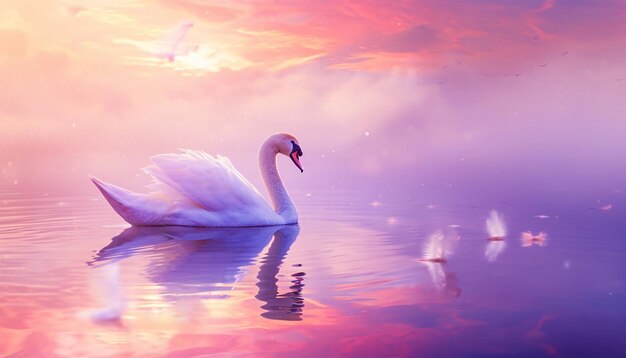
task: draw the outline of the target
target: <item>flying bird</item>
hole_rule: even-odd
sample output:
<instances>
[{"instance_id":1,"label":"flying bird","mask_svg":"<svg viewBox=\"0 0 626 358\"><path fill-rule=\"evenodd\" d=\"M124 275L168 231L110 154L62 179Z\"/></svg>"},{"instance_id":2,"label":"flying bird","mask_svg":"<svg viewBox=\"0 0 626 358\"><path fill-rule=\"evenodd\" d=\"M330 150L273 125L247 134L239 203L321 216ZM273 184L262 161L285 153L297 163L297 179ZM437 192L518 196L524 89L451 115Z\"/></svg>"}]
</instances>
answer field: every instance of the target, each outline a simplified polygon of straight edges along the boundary
<instances>
[{"instance_id":1,"label":"flying bird","mask_svg":"<svg viewBox=\"0 0 626 358\"><path fill-rule=\"evenodd\" d=\"M188 48L181 52L179 49L181 43L189 29L194 26L192 22L185 22L179 26L163 41L162 46L163 46L162 51L153 54L158 58L164 59L170 62L174 61L176 56L197 50L197 46Z\"/></svg>"}]
</instances>

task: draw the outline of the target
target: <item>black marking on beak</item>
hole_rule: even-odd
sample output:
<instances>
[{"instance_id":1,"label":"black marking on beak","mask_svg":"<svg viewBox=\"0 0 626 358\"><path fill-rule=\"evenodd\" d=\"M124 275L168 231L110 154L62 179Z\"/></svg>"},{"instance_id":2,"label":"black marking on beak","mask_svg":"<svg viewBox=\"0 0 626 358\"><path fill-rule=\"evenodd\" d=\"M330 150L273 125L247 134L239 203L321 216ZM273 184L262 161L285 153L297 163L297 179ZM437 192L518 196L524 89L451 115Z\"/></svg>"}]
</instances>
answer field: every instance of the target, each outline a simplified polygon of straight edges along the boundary
<instances>
[{"instance_id":1,"label":"black marking on beak","mask_svg":"<svg viewBox=\"0 0 626 358\"><path fill-rule=\"evenodd\" d=\"M303 169L299 159L303 154L302 150L301 150L300 146L293 141L291 141L292 145L292 150L289 155L290 158L299 169L303 172Z\"/></svg>"}]
</instances>

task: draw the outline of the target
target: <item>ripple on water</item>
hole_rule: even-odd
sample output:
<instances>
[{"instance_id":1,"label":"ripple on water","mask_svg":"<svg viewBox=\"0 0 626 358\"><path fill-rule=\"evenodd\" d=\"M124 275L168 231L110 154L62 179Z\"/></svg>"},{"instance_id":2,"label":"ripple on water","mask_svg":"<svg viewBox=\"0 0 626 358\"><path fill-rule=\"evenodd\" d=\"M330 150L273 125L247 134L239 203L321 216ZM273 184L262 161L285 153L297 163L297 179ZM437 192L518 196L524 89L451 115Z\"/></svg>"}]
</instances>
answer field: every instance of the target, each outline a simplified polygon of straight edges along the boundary
<instances>
[{"instance_id":1,"label":"ripple on water","mask_svg":"<svg viewBox=\"0 0 626 358\"><path fill-rule=\"evenodd\" d=\"M509 203L501 209L492 203L429 203L414 199L392 200L349 193L320 194L299 198L300 226L222 230L195 228L128 228L104 202L80 197L32 197L20 192L0 194L0 333L6 346L0 345L0 354L9 355L31 347L30 354L46 352L52 347L67 349L67 337L87 351L108 351L114 344L119 354L159 355L210 346L218 353L267 354L292 353L318 355L367 346L373 356L405 346L399 355L462 356L472 354L495 356L502 352L524 352L537 357L549 355L543 347L551 346L558 352L571 352L573 341L587 342L579 351L608 356L623 353L624 321L624 224L619 221L619 207L609 213L566 207L546 219L533 218L541 209ZM419 262L428 238L437 230L454 232L460 237L457 247L444 262ZM485 220L494 207L505 215L508 232L503 250L489 254ZM546 246L523 247L520 237L521 231L548 232ZM571 323L576 319L586 322L584 330ZM24 338L44 332L35 341Z\"/></svg>"}]
</instances>

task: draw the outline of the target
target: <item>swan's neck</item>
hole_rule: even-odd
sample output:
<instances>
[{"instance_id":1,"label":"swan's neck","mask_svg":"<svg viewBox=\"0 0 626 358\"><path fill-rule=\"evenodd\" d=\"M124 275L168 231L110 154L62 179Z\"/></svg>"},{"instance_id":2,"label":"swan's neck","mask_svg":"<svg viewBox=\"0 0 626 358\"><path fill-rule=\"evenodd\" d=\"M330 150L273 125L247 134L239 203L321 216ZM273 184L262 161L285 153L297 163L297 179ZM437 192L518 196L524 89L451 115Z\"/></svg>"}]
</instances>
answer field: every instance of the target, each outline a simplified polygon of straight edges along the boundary
<instances>
[{"instance_id":1,"label":"swan's neck","mask_svg":"<svg viewBox=\"0 0 626 358\"><path fill-rule=\"evenodd\" d=\"M276 164L276 156L278 153L278 147L270 140L268 140L261 145L259 156L259 164L262 176L274 207L276 213L286 220L285 224L297 223L297 212L286 189L278 172Z\"/></svg>"}]
</instances>

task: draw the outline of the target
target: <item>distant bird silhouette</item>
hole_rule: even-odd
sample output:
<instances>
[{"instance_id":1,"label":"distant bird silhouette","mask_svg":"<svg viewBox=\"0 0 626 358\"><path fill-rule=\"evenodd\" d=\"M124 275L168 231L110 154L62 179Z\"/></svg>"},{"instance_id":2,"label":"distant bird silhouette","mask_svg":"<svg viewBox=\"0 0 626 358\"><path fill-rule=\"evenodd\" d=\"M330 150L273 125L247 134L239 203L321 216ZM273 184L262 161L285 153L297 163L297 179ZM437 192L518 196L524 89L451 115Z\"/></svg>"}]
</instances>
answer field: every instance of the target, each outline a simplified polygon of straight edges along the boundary
<instances>
[{"instance_id":1,"label":"distant bird silhouette","mask_svg":"<svg viewBox=\"0 0 626 358\"><path fill-rule=\"evenodd\" d=\"M182 43L188 31L194 25L190 22L185 22L177 27L167 34L159 41L141 41L125 38L115 39L113 42L132 45L146 53L151 57L171 62L175 60L177 56L181 56L198 51L199 47L198 45L189 46L191 45L183 46Z\"/></svg>"}]
</instances>

